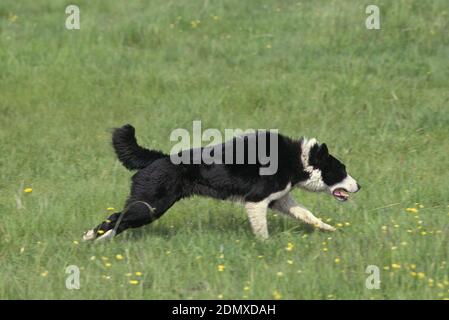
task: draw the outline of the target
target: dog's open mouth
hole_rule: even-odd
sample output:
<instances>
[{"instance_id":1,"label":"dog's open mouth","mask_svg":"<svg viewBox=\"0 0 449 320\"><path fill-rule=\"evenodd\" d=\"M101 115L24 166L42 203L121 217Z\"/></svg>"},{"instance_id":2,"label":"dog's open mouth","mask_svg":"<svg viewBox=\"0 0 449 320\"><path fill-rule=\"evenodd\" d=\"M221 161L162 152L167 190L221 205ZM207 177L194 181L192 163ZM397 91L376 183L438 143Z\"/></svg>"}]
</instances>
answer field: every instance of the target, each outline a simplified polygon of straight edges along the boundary
<instances>
[{"instance_id":1,"label":"dog's open mouth","mask_svg":"<svg viewBox=\"0 0 449 320\"><path fill-rule=\"evenodd\" d=\"M332 193L332 194L336 199L340 201L344 201L348 200L349 196L348 191L342 188L336 188Z\"/></svg>"}]
</instances>

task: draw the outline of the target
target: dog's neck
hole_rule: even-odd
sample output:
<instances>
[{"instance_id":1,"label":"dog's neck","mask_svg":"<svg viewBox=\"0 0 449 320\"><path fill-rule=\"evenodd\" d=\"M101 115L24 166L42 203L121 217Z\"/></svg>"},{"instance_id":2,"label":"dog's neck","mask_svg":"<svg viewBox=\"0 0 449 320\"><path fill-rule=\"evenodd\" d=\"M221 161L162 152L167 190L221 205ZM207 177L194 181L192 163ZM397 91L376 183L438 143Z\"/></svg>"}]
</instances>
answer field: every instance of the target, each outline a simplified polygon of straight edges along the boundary
<instances>
[{"instance_id":1,"label":"dog's neck","mask_svg":"<svg viewBox=\"0 0 449 320\"><path fill-rule=\"evenodd\" d=\"M325 186L323 182L322 175L320 170L313 167L310 163L310 152L312 148L316 145L318 145L318 141L314 138L308 139L304 137L300 141L300 159L304 172L308 173L308 178L298 183L298 186L306 190L315 192L324 190Z\"/></svg>"},{"instance_id":2,"label":"dog's neck","mask_svg":"<svg viewBox=\"0 0 449 320\"><path fill-rule=\"evenodd\" d=\"M314 138L308 139L304 137L300 140L301 147L300 149L301 151L300 156L300 160L304 170L305 171L311 174L314 169L313 166L311 166L309 161L310 151L313 147L314 146L318 144L318 141Z\"/></svg>"}]
</instances>

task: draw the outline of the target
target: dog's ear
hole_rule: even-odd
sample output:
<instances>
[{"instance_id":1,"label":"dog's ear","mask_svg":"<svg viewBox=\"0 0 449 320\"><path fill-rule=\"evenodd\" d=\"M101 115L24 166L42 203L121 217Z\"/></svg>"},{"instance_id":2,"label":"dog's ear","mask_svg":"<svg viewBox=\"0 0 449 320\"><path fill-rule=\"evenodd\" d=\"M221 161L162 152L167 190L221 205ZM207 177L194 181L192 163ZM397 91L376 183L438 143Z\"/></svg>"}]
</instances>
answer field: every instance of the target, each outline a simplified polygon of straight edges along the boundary
<instances>
[{"instance_id":1,"label":"dog's ear","mask_svg":"<svg viewBox=\"0 0 449 320\"><path fill-rule=\"evenodd\" d=\"M327 145L324 143L320 145L317 152L317 160L320 162L327 160L327 159L329 156Z\"/></svg>"}]
</instances>

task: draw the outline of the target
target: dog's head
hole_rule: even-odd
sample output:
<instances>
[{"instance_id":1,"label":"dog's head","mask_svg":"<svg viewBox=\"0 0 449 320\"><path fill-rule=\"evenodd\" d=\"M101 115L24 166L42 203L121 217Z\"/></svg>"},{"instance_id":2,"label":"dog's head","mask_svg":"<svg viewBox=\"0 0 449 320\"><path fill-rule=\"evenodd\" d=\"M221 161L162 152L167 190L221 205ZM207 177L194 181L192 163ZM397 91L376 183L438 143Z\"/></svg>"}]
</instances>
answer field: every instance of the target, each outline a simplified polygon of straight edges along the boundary
<instances>
[{"instance_id":1,"label":"dog's head","mask_svg":"<svg viewBox=\"0 0 449 320\"><path fill-rule=\"evenodd\" d=\"M320 192L327 192L340 201L346 201L349 197L349 193L354 193L360 190L360 186L355 179L348 174L344 164L330 154L326 145L327 144L320 144L314 139L309 140L305 139L301 139L301 161L305 170L309 175L308 179L300 182L300 186L310 191Z\"/></svg>"}]
</instances>

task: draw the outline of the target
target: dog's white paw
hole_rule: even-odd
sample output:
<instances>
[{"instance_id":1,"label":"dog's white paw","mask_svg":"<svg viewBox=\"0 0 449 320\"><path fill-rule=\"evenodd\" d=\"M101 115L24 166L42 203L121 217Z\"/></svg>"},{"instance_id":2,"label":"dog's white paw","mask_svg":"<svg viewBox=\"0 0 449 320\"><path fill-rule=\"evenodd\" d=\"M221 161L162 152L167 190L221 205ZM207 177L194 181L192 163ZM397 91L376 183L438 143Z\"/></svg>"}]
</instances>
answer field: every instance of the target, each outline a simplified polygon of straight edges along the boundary
<instances>
[{"instance_id":1,"label":"dog's white paw","mask_svg":"<svg viewBox=\"0 0 449 320\"><path fill-rule=\"evenodd\" d=\"M328 231L336 231L336 228L330 225L323 223L322 227L321 225L320 228L321 230Z\"/></svg>"},{"instance_id":2,"label":"dog's white paw","mask_svg":"<svg viewBox=\"0 0 449 320\"><path fill-rule=\"evenodd\" d=\"M315 226L318 230L319 229L323 231L334 231L337 229L333 227L332 226L322 222L315 224Z\"/></svg>"},{"instance_id":3,"label":"dog's white paw","mask_svg":"<svg viewBox=\"0 0 449 320\"><path fill-rule=\"evenodd\" d=\"M85 233L84 234L82 239L85 241L89 241L93 240L98 241L102 241L106 239L114 237L116 234L116 233L113 229L109 230L103 234L99 237L96 237L98 233L96 234L93 228L92 230L89 230Z\"/></svg>"},{"instance_id":4,"label":"dog's white paw","mask_svg":"<svg viewBox=\"0 0 449 320\"><path fill-rule=\"evenodd\" d=\"M95 238L95 233L93 229L92 229L90 230L89 230L85 233L84 234L82 238L84 241L88 241L96 239Z\"/></svg>"}]
</instances>

